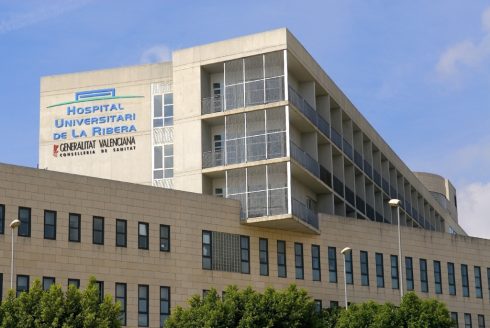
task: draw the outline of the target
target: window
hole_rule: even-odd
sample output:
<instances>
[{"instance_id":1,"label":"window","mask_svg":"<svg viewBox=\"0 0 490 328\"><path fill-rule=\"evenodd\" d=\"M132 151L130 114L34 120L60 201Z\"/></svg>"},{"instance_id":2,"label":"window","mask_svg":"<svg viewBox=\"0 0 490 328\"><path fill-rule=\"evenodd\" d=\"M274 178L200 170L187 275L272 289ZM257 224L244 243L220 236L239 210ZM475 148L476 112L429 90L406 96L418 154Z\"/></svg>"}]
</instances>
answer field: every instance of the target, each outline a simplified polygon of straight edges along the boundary
<instances>
[{"instance_id":1,"label":"window","mask_svg":"<svg viewBox=\"0 0 490 328\"><path fill-rule=\"evenodd\" d=\"M174 165L173 160L173 144L166 144L164 145L154 146L154 168L153 175L154 179L162 179L173 178L173 169Z\"/></svg>"},{"instance_id":2,"label":"window","mask_svg":"<svg viewBox=\"0 0 490 328\"><path fill-rule=\"evenodd\" d=\"M173 126L173 93L167 93L162 95L154 95L154 111L153 127Z\"/></svg>"},{"instance_id":3,"label":"window","mask_svg":"<svg viewBox=\"0 0 490 328\"><path fill-rule=\"evenodd\" d=\"M5 228L5 206L2 204L0 204L0 234L4 234Z\"/></svg>"},{"instance_id":4,"label":"window","mask_svg":"<svg viewBox=\"0 0 490 328\"><path fill-rule=\"evenodd\" d=\"M464 317L465 328L472 328L472 323L471 314L467 313L466 313L465 312Z\"/></svg>"},{"instance_id":5,"label":"window","mask_svg":"<svg viewBox=\"0 0 490 328\"><path fill-rule=\"evenodd\" d=\"M127 247L127 221L122 219L116 219L116 247Z\"/></svg>"},{"instance_id":6,"label":"window","mask_svg":"<svg viewBox=\"0 0 490 328\"><path fill-rule=\"evenodd\" d=\"M339 306L339 305L338 301L330 301L330 308L338 308Z\"/></svg>"},{"instance_id":7,"label":"window","mask_svg":"<svg viewBox=\"0 0 490 328\"><path fill-rule=\"evenodd\" d=\"M406 274L406 278L407 290L409 291L414 290L414 286L413 269L413 261L412 257L406 257L405 260Z\"/></svg>"},{"instance_id":8,"label":"window","mask_svg":"<svg viewBox=\"0 0 490 328\"><path fill-rule=\"evenodd\" d=\"M205 269L211 270L212 268L212 233L209 231L203 231L202 234L202 268Z\"/></svg>"},{"instance_id":9,"label":"window","mask_svg":"<svg viewBox=\"0 0 490 328\"><path fill-rule=\"evenodd\" d=\"M124 283L116 283L115 286L115 296L116 302L120 302L121 305L120 310L119 319L121 323L122 327L126 325L127 317L127 285Z\"/></svg>"},{"instance_id":10,"label":"window","mask_svg":"<svg viewBox=\"0 0 490 328\"><path fill-rule=\"evenodd\" d=\"M56 240L56 230L57 216L57 212L55 211L45 210L44 213L44 239Z\"/></svg>"},{"instance_id":11,"label":"window","mask_svg":"<svg viewBox=\"0 0 490 328\"><path fill-rule=\"evenodd\" d=\"M96 280L95 285L98 291L99 295L99 302L103 302L104 298L104 282L102 281L97 281Z\"/></svg>"},{"instance_id":12,"label":"window","mask_svg":"<svg viewBox=\"0 0 490 328\"><path fill-rule=\"evenodd\" d=\"M434 269L434 273L435 293L438 294L442 294L442 283L441 270L441 266L440 261L433 261Z\"/></svg>"},{"instance_id":13,"label":"window","mask_svg":"<svg viewBox=\"0 0 490 328\"><path fill-rule=\"evenodd\" d=\"M170 226L161 224L160 227L160 251L169 252L170 250Z\"/></svg>"},{"instance_id":14,"label":"window","mask_svg":"<svg viewBox=\"0 0 490 328\"><path fill-rule=\"evenodd\" d=\"M73 279L69 278L68 281L68 286L74 285L77 289L80 288L80 280L78 279Z\"/></svg>"},{"instance_id":15,"label":"window","mask_svg":"<svg viewBox=\"0 0 490 328\"><path fill-rule=\"evenodd\" d=\"M149 248L149 225L148 223L138 222L138 248L148 250Z\"/></svg>"},{"instance_id":16,"label":"window","mask_svg":"<svg viewBox=\"0 0 490 328\"><path fill-rule=\"evenodd\" d=\"M456 312L451 312L451 318L454 324L454 327L459 327L458 317L458 313Z\"/></svg>"},{"instance_id":17,"label":"window","mask_svg":"<svg viewBox=\"0 0 490 328\"><path fill-rule=\"evenodd\" d=\"M148 327L149 325L149 286L147 285L138 285L138 326L141 327Z\"/></svg>"},{"instance_id":18,"label":"window","mask_svg":"<svg viewBox=\"0 0 490 328\"><path fill-rule=\"evenodd\" d=\"M269 274L268 253L268 240L260 237L259 242L259 253L260 271L260 275L264 276L268 276Z\"/></svg>"},{"instance_id":19,"label":"window","mask_svg":"<svg viewBox=\"0 0 490 328\"><path fill-rule=\"evenodd\" d=\"M17 298L22 292L28 292L29 290L29 276L27 275L17 275L16 290L16 294Z\"/></svg>"},{"instance_id":20,"label":"window","mask_svg":"<svg viewBox=\"0 0 490 328\"><path fill-rule=\"evenodd\" d=\"M399 279L398 260L398 256L396 255L392 255L390 256L391 266L391 273L392 289L399 289Z\"/></svg>"},{"instance_id":21,"label":"window","mask_svg":"<svg viewBox=\"0 0 490 328\"><path fill-rule=\"evenodd\" d=\"M51 287L51 285L55 284L55 278L53 277L43 277L42 284L43 290L46 291Z\"/></svg>"},{"instance_id":22,"label":"window","mask_svg":"<svg viewBox=\"0 0 490 328\"><path fill-rule=\"evenodd\" d=\"M461 264L461 269L462 283L463 295L464 297L468 297L470 296L469 289L469 285L468 268L466 264Z\"/></svg>"},{"instance_id":23,"label":"window","mask_svg":"<svg viewBox=\"0 0 490 328\"><path fill-rule=\"evenodd\" d=\"M314 300L315 304L315 312L317 313L321 313L322 309L322 300L316 299Z\"/></svg>"},{"instance_id":24,"label":"window","mask_svg":"<svg viewBox=\"0 0 490 328\"><path fill-rule=\"evenodd\" d=\"M160 287L160 327L163 327L165 322L170 315L170 287L165 286L161 286L163 287Z\"/></svg>"},{"instance_id":25,"label":"window","mask_svg":"<svg viewBox=\"0 0 490 328\"><path fill-rule=\"evenodd\" d=\"M321 271L320 250L320 246L318 245L312 245L311 251L312 253L312 277L313 281L321 281Z\"/></svg>"},{"instance_id":26,"label":"window","mask_svg":"<svg viewBox=\"0 0 490 328\"><path fill-rule=\"evenodd\" d=\"M329 273L329 282L332 283L337 283L337 265L336 252L336 248L334 247L328 247L328 253Z\"/></svg>"},{"instance_id":27,"label":"window","mask_svg":"<svg viewBox=\"0 0 490 328\"><path fill-rule=\"evenodd\" d=\"M19 227L18 228L18 236L30 237L31 233L31 208L19 207L18 215L21 223Z\"/></svg>"},{"instance_id":28,"label":"window","mask_svg":"<svg viewBox=\"0 0 490 328\"><path fill-rule=\"evenodd\" d=\"M345 255L345 263L346 279L346 283L349 284L353 284L353 265L352 250L351 252L347 252Z\"/></svg>"},{"instance_id":29,"label":"window","mask_svg":"<svg viewBox=\"0 0 490 328\"><path fill-rule=\"evenodd\" d=\"M428 282L427 265L427 261L424 259L420 259L419 263L420 265L420 271L421 291L423 292L428 292Z\"/></svg>"},{"instance_id":30,"label":"window","mask_svg":"<svg viewBox=\"0 0 490 328\"><path fill-rule=\"evenodd\" d=\"M485 328L485 319L484 315L478 314L478 328Z\"/></svg>"},{"instance_id":31,"label":"window","mask_svg":"<svg viewBox=\"0 0 490 328\"><path fill-rule=\"evenodd\" d=\"M482 284L481 273L481 269L479 266L475 266L474 268L475 284L475 294L476 298L483 298L482 291Z\"/></svg>"},{"instance_id":32,"label":"window","mask_svg":"<svg viewBox=\"0 0 490 328\"><path fill-rule=\"evenodd\" d=\"M383 254L381 253L377 253L375 254L376 262L376 269L377 287L380 288L384 288L384 273Z\"/></svg>"},{"instance_id":33,"label":"window","mask_svg":"<svg viewBox=\"0 0 490 328\"><path fill-rule=\"evenodd\" d=\"M209 294L210 290L206 289L203 289L202 293L202 297L203 299Z\"/></svg>"},{"instance_id":34,"label":"window","mask_svg":"<svg viewBox=\"0 0 490 328\"><path fill-rule=\"evenodd\" d=\"M360 259L361 279L361 285L364 286L369 286L369 271L368 256L368 252L366 251L360 251Z\"/></svg>"},{"instance_id":35,"label":"window","mask_svg":"<svg viewBox=\"0 0 490 328\"><path fill-rule=\"evenodd\" d=\"M81 232L80 234L81 228L81 218L80 214L69 213L69 241L74 242L80 242L81 238Z\"/></svg>"},{"instance_id":36,"label":"window","mask_svg":"<svg viewBox=\"0 0 490 328\"><path fill-rule=\"evenodd\" d=\"M249 259L250 261L249 242L249 237L245 236L240 236L240 242L241 272L244 273L250 273L250 266Z\"/></svg>"},{"instance_id":37,"label":"window","mask_svg":"<svg viewBox=\"0 0 490 328\"><path fill-rule=\"evenodd\" d=\"M447 264L448 276L449 294L452 295L456 295L456 291L455 274L455 270L454 263L448 262Z\"/></svg>"},{"instance_id":38,"label":"window","mask_svg":"<svg viewBox=\"0 0 490 328\"><path fill-rule=\"evenodd\" d=\"M0 273L0 302L3 298L3 273Z\"/></svg>"},{"instance_id":39,"label":"window","mask_svg":"<svg viewBox=\"0 0 490 328\"><path fill-rule=\"evenodd\" d=\"M488 292L490 298L490 268L487 268L487 280Z\"/></svg>"},{"instance_id":40,"label":"window","mask_svg":"<svg viewBox=\"0 0 490 328\"><path fill-rule=\"evenodd\" d=\"M215 188L214 194L216 197L223 198L224 196L223 188Z\"/></svg>"},{"instance_id":41,"label":"window","mask_svg":"<svg viewBox=\"0 0 490 328\"><path fill-rule=\"evenodd\" d=\"M304 272L303 251L303 244L299 243L295 243L294 245L295 253L295 273L296 279L304 279Z\"/></svg>"},{"instance_id":42,"label":"window","mask_svg":"<svg viewBox=\"0 0 490 328\"><path fill-rule=\"evenodd\" d=\"M93 218L93 244L102 245L104 244L104 218L95 216Z\"/></svg>"},{"instance_id":43,"label":"window","mask_svg":"<svg viewBox=\"0 0 490 328\"><path fill-rule=\"evenodd\" d=\"M287 277L287 273L286 252L286 242L278 239L277 244L277 253L278 273L278 277L282 277L283 278Z\"/></svg>"}]
</instances>

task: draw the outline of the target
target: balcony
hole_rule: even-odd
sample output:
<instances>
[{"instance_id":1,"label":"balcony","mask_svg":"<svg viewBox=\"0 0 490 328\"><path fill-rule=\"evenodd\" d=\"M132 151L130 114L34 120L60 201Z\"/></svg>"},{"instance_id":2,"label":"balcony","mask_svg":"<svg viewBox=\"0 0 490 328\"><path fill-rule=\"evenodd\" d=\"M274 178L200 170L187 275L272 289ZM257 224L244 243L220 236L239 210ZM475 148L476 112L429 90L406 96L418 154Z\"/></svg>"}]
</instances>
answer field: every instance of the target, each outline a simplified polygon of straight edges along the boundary
<instances>
[{"instance_id":1,"label":"balcony","mask_svg":"<svg viewBox=\"0 0 490 328\"><path fill-rule=\"evenodd\" d=\"M286 156L286 132L276 132L271 133L234 139L224 141L225 149L216 149L213 151L207 151L203 153L202 162L203 169L217 166L237 164L270 159L284 157Z\"/></svg>"},{"instance_id":2,"label":"balcony","mask_svg":"<svg viewBox=\"0 0 490 328\"><path fill-rule=\"evenodd\" d=\"M284 78L283 76L263 79L225 86L225 96L221 95L203 98L201 111L202 115L221 112L238 108L260 105L281 101L285 99Z\"/></svg>"},{"instance_id":3,"label":"balcony","mask_svg":"<svg viewBox=\"0 0 490 328\"><path fill-rule=\"evenodd\" d=\"M313 211L310 209L305 205L299 201L293 198L292 201L292 214L297 217L301 220L317 229L319 228L318 214Z\"/></svg>"},{"instance_id":4,"label":"balcony","mask_svg":"<svg viewBox=\"0 0 490 328\"><path fill-rule=\"evenodd\" d=\"M301 149L295 144L292 141L290 150L291 152L291 157L295 160L312 174L316 177L320 179L320 166L316 160L314 159L307 153Z\"/></svg>"}]
</instances>

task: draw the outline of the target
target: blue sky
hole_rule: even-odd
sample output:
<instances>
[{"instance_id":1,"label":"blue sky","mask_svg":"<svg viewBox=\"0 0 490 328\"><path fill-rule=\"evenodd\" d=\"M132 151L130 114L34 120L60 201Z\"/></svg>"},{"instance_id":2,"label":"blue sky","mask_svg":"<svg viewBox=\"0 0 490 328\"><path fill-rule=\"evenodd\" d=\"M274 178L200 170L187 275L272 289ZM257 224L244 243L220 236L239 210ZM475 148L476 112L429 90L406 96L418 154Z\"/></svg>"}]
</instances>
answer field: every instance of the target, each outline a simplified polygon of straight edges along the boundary
<instances>
[{"instance_id":1,"label":"blue sky","mask_svg":"<svg viewBox=\"0 0 490 328\"><path fill-rule=\"evenodd\" d=\"M39 83L40 76L144 63L169 59L173 50L281 27L289 28L401 158L414 170L434 172L448 177L458 188L461 224L472 234L490 238L490 228L485 215L490 211L490 56L490 4L486 1L417 0L407 1L356 0L290 1L168 1L22 0L0 0L0 162L36 167L38 156Z\"/></svg>"}]
</instances>

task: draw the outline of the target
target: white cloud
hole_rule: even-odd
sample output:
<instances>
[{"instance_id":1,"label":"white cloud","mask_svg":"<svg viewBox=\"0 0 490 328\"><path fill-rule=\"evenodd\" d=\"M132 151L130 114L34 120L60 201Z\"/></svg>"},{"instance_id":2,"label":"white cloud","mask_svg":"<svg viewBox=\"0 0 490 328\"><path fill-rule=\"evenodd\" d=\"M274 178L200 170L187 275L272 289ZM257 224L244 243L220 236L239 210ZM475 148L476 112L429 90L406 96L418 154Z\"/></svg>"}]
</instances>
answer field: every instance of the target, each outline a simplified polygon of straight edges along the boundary
<instances>
[{"instance_id":1,"label":"white cloud","mask_svg":"<svg viewBox=\"0 0 490 328\"><path fill-rule=\"evenodd\" d=\"M459 189L458 194L459 223L469 235L479 237L490 239L490 200L490 183L483 184L481 183L471 183Z\"/></svg>"},{"instance_id":2,"label":"white cloud","mask_svg":"<svg viewBox=\"0 0 490 328\"><path fill-rule=\"evenodd\" d=\"M466 40L459 42L451 46L442 53L436 66L436 73L440 80L453 80L457 79L459 74L466 68L476 68L483 64L486 60L490 59L490 7L483 12L481 21L484 34L482 38L478 41Z\"/></svg>"},{"instance_id":3,"label":"white cloud","mask_svg":"<svg viewBox=\"0 0 490 328\"><path fill-rule=\"evenodd\" d=\"M7 17L0 17L0 34L6 33L26 27L61 15L65 13L79 8L93 0L67 0L63 1L59 0L53 3L41 2L40 6L36 7L29 11L15 14L7 15Z\"/></svg>"},{"instance_id":4,"label":"white cloud","mask_svg":"<svg viewBox=\"0 0 490 328\"><path fill-rule=\"evenodd\" d=\"M144 51L141 56L140 62L145 64L150 63L154 63L168 61L171 59L171 51L167 46L163 45L156 45L154 46L149 48Z\"/></svg>"}]
</instances>

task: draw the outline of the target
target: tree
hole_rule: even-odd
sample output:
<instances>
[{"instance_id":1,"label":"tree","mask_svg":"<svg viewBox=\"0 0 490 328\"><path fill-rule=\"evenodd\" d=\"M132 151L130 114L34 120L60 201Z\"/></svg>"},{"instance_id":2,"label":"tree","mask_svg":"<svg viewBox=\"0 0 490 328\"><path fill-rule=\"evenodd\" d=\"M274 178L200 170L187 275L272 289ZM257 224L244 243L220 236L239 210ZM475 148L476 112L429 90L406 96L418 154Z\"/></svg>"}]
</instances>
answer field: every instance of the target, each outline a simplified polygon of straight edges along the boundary
<instances>
[{"instance_id":1,"label":"tree","mask_svg":"<svg viewBox=\"0 0 490 328\"><path fill-rule=\"evenodd\" d=\"M101 303L95 279L91 277L87 287L83 292L74 286L69 286L64 294L60 285L53 284L48 291L43 291L40 281L36 279L28 292L24 292L17 298L14 291L10 290L6 298L0 307L0 328L46 328L50 327L77 328L117 328L121 326L119 321L120 303L114 303L111 296L107 295Z\"/></svg>"},{"instance_id":2,"label":"tree","mask_svg":"<svg viewBox=\"0 0 490 328\"><path fill-rule=\"evenodd\" d=\"M249 288L240 291L235 285L226 288L224 297L221 299L214 288L203 298L196 295L190 299L188 308L177 307L167 321L165 327L169 328L186 327L190 328L213 327L300 327L305 327L319 328L323 326L324 315L316 312L313 299L302 289L298 289L294 284L282 291L277 291L272 288L267 288L263 293L259 293Z\"/></svg>"}]
</instances>

